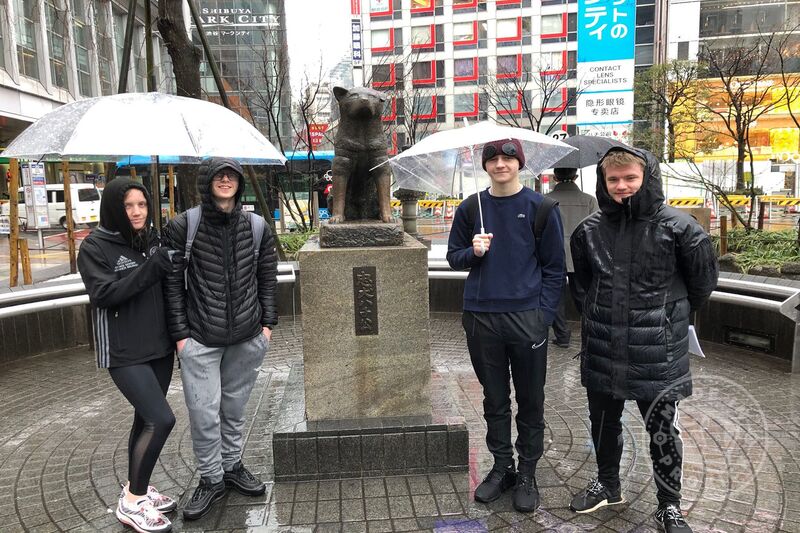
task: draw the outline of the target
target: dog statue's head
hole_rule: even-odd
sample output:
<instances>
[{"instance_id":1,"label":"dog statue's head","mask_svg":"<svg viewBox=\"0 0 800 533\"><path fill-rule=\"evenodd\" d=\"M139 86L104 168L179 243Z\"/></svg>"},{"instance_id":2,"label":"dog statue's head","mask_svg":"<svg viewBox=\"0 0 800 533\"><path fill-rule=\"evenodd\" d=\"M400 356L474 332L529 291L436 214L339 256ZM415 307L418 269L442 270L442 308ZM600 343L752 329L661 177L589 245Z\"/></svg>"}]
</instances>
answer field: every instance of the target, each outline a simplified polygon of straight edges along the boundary
<instances>
[{"instance_id":1,"label":"dog statue's head","mask_svg":"<svg viewBox=\"0 0 800 533\"><path fill-rule=\"evenodd\" d=\"M380 120L386 99L385 94L370 88L362 87L353 88L349 90L341 87L334 87L333 92L340 108L340 113L343 120L350 119L360 121L368 121L376 118Z\"/></svg>"}]
</instances>

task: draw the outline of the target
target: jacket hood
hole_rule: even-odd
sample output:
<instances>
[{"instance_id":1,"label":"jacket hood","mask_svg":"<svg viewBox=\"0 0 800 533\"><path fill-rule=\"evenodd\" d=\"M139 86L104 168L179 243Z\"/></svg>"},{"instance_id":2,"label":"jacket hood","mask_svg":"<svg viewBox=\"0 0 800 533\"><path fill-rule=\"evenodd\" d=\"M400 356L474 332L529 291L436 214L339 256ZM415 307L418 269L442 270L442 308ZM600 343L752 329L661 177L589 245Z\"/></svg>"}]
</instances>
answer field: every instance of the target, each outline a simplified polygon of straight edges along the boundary
<instances>
[{"instance_id":1,"label":"jacket hood","mask_svg":"<svg viewBox=\"0 0 800 533\"><path fill-rule=\"evenodd\" d=\"M141 248L141 236L137 236L133 229L127 215L124 204L124 199L127 192L132 189L136 189L142 192L147 203L148 212L145 229L150 228L153 220L153 204L145 186L129 178L119 177L110 181L103 190L100 208L100 223L105 230L112 233L117 233L127 245L137 250Z\"/></svg>"},{"instance_id":2,"label":"jacket hood","mask_svg":"<svg viewBox=\"0 0 800 533\"><path fill-rule=\"evenodd\" d=\"M213 219L220 215L223 220L228 215L219 209L213 199L211 192L211 184L213 176L222 170L227 168L233 170L239 176L239 186L235 198L236 203L233 214L241 210L241 198L243 194L245 185L243 177L243 168L236 160L228 158L214 157L204 159L198 167L198 173L197 186L203 208L204 215L211 215Z\"/></svg>"},{"instance_id":3,"label":"jacket hood","mask_svg":"<svg viewBox=\"0 0 800 533\"><path fill-rule=\"evenodd\" d=\"M625 146L612 148L598 161L597 168L596 196L601 211L608 216L616 216L625 215L634 218L646 217L655 213L663 206L665 200L658 160L648 151ZM607 190L604 173L600 164L611 151L625 151L645 161L645 166L642 186L637 193L626 199L620 204L613 200Z\"/></svg>"}]
</instances>

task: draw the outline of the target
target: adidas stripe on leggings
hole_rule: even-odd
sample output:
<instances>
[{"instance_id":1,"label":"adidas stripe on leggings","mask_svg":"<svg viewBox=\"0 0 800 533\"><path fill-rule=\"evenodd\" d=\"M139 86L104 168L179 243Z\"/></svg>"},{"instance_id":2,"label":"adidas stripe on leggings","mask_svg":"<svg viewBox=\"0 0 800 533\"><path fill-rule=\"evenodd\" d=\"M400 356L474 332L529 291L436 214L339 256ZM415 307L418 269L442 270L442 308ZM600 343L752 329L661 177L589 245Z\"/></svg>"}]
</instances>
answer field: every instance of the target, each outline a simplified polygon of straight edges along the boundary
<instances>
[{"instance_id":1,"label":"adidas stripe on leggings","mask_svg":"<svg viewBox=\"0 0 800 533\"><path fill-rule=\"evenodd\" d=\"M146 494L151 474L162 449L175 423L175 417L165 397L172 377L174 356L171 354L162 358L135 365L110 368L109 372L115 384L135 410L133 423L129 438L128 453L129 464L128 477L130 483L129 492L136 495Z\"/></svg>"}]
</instances>

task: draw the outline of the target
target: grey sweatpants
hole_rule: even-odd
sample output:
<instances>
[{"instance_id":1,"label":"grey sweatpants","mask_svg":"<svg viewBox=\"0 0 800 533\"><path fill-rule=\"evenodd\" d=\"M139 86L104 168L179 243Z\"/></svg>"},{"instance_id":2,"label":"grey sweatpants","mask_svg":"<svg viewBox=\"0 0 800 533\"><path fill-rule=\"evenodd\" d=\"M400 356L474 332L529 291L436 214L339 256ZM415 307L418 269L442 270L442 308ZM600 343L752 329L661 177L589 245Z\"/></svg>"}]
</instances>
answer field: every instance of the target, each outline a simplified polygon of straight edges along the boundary
<instances>
[{"instance_id":1,"label":"grey sweatpants","mask_svg":"<svg viewBox=\"0 0 800 533\"><path fill-rule=\"evenodd\" d=\"M185 400L188 410L194 452L201 476L215 482L222 480L224 471L229 470L241 459L243 439L242 435L245 409L269 344L266 338L261 334L253 339L225 347L208 347L193 339L189 339L179 355Z\"/></svg>"}]
</instances>

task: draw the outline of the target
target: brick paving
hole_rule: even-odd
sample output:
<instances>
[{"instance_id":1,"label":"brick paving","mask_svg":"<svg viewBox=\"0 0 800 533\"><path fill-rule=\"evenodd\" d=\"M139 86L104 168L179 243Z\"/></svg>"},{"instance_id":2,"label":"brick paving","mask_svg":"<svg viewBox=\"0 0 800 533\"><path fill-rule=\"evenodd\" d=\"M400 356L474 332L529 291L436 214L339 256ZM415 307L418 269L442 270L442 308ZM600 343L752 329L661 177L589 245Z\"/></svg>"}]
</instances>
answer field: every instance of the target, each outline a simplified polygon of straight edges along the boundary
<instances>
[{"instance_id":1,"label":"brick paving","mask_svg":"<svg viewBox=\"0 0 800 533\"><path fill-rule=\"evenodd\" d=\"M652 531L655 491L643 425L633 402L624 411L626 449L622 461L623 489L629 504L588 515L576 515L568 510L569 498L595 474L584 394L573 350L551 347L547 380L546 451L537 473L543 507L532 516L513 512L509 493L489 506L473 502L472 492L492 462L483 442L482 394L472 372L458 315L438 314L432 317L432 359L436 380L442 380L470 427L470 473L289 483L271 483L271 434L292 364L301 360L301 333L287 319L278 329L249 406L245 463L269 481L266 495L250 499L231 492L201 521L186 523L174 512L174 531L563 531ZM105 372L96 370L88 349L52 353L7 364L0 375L0 526L1 532L124 531L113 515L120 484L126 477L126 446L132 412ZM696 395L681 403L681 423L685 445L684 508L695 531L799 532L800 524L800 377L785 373L785 363L726 346L706 345L708 359L693 359ZM188 497L197 481L180 381L176 374L168 396L178 421L153 475L153 484L175 497Z\"/></svg>"}]
</instances>

